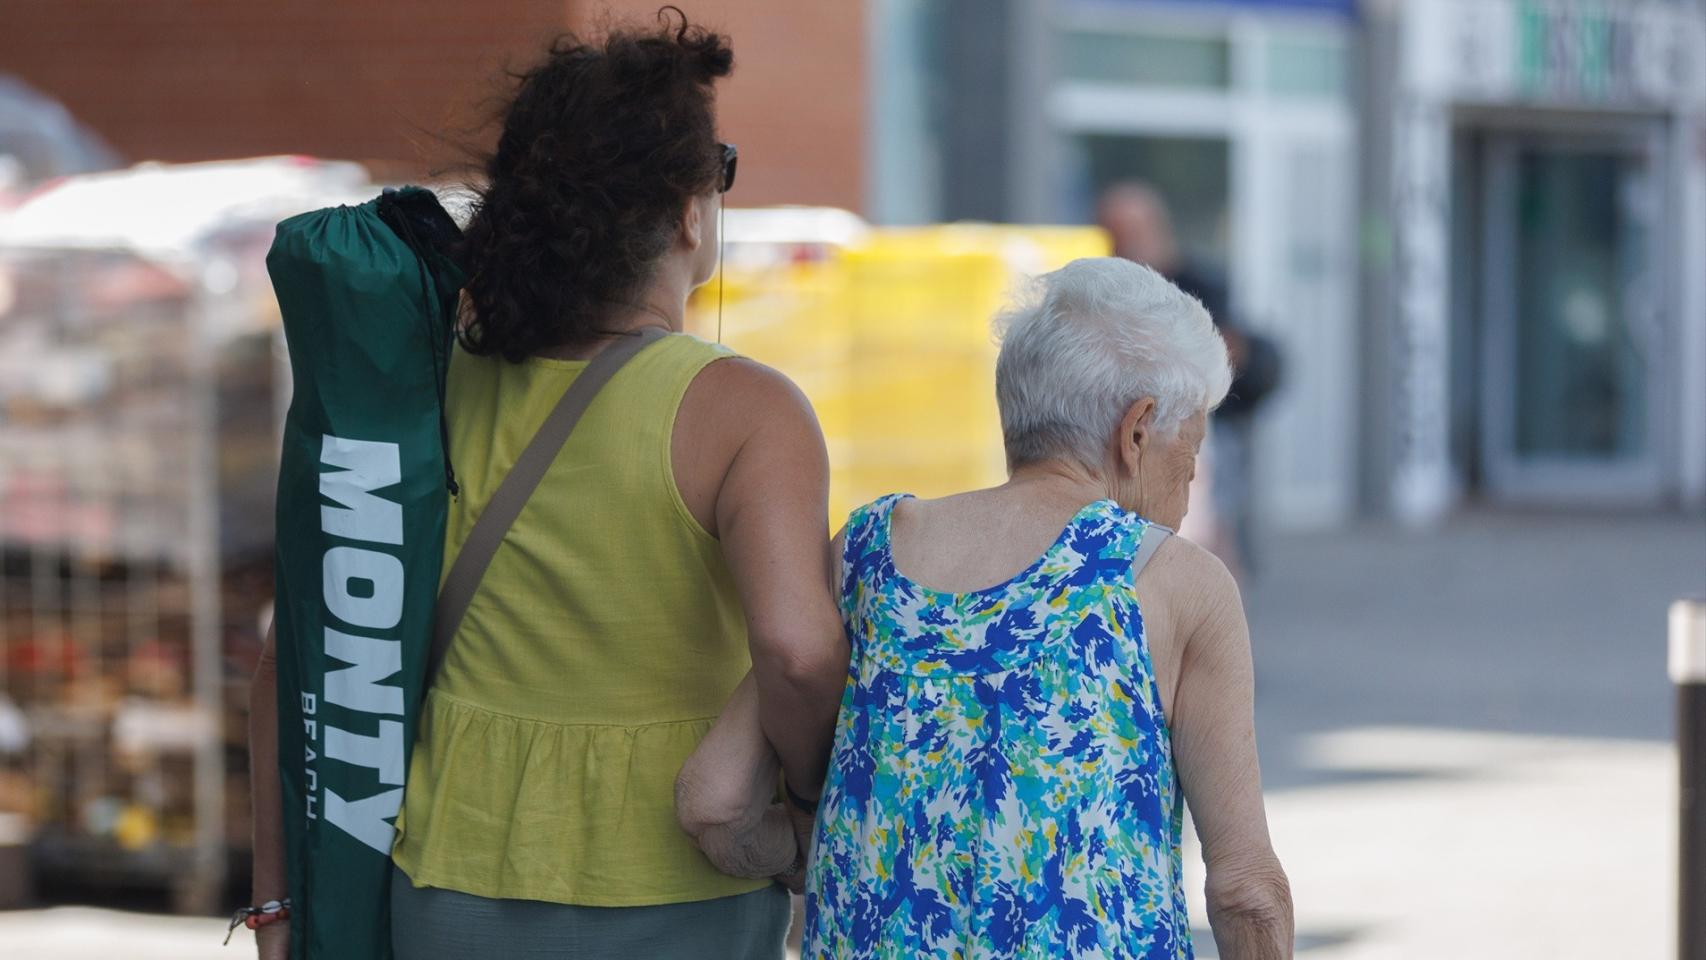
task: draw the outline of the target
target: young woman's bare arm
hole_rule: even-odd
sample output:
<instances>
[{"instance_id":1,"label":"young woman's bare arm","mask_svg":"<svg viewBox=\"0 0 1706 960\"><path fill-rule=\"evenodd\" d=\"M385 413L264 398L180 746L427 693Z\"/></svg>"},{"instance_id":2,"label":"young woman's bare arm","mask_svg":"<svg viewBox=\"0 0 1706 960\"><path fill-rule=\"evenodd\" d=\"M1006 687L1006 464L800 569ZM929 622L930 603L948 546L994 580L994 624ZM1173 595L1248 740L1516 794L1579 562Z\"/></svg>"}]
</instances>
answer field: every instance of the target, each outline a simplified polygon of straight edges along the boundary
<instances>
[{"instance_id":1,"label":"young woman's bare arm","mask_svg":"<svg viewBox=\"0 0 1706 960\"><path fill-rule=\"evenodd\" d=\"M803 396L782 376L747 360L715 363L697 378L684 403L674 448L675 469L689 509L719 537L743 598L754 667L677 778L677 819L719 869L738 876L775 875L795 863L796 845L789 812L773 803L780 768L795 791L809 797L818 793L845 673L846 653L831 593L827 550L827 459L816 420ZM714 489L705 487L694 475L721 464ZM740 434L728 442L717 434L738 424ZM719 412L717 420L695 423L705 409ZM719 456L720 441L729 443L729 452Z\"/></svg>"},{"instance_id":2,"label":"young woman's bare arm","mask_svg":"<svg viewBox=\"0 0 1706 960\"><path fill-rule=\"evenodd\" d=\"M1220 956L1229 960L1285 960L1293 955L1293 915L1289 883L1270 841L1263 801L1254 726L1254 678L1248 630L1237 585L1223 563L1197 545L1181 539L1162 548L1173 552L1167 579L1176 586L1173 617L1184 645L1177 688L1169 718L1176 766L1202 844L1206 870L1207 909Z\"/></svg>"},{"instance_id":3,"label":"young woman's bare arm","mask_svg":"<svg viewBox=\"0 0 1706 960\"><path fill-rule=\"evenodd\" d=\"M823 437L809 402L788 379L760 365L738 360L714 364L724 378L724 401L732 416L744 412L752 426L727 470L715 501L716 528L744 607L762 728L777 754L788 783L803 796L815 796L821 787L847 664L839 617L828 589L828 464Z\"/></svg>"},{"instance_id":4,"label":"young woman's bare arm","mask_svg":"<svg viewBox=\"0 0 1706 960\"><path fill-rule=\"evenodd\" d=\"M274 628L269 624L260 659L251 683L249 726L253 845L252 884L252 905L284 899L288 894L284 846L281 785L279 776L277 730L276 641ZM260 960L286 960L289 954L289 925L280 923L261 928L255 933Z\"/></svg>"}]
</instances>

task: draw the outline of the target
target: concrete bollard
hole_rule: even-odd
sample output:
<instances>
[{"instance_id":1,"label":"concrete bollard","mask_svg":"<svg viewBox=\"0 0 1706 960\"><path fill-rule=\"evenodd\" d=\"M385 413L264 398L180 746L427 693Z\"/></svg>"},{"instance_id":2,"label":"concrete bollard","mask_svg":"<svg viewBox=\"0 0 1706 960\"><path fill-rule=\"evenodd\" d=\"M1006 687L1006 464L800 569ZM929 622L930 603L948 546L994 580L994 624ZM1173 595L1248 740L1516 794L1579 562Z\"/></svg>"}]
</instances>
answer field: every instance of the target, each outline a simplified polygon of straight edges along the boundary
<instances>
[{"instance_id":1,"label":"concrete bollard","mask_svg":"<svg viewBox=\"0 0 1706 960\"><path fill-rule=\"evenodd\" d=\"M1706 600L1686 599L1673 602L1669 614L1669 673L1677 689L1677 746L1680 760L1678 914L1678 960L1706 960Z\"/></svg>"}]
</instances>

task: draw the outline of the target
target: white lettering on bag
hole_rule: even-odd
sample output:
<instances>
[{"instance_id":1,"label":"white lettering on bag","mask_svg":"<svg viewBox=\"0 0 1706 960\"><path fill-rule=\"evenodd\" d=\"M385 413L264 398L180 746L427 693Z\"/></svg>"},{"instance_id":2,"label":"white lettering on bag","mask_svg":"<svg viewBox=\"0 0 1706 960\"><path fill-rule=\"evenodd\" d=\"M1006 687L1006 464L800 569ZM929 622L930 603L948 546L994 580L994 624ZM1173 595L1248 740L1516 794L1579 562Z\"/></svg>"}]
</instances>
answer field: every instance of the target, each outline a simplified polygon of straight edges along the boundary
<instances>
[{"instance_id":1,"label":"white lettering on bag","mask_svg":"<svg viewBox=\"0 0 1706 960\"><path fill-rule=\"evenodd\" d=\"M327 550L323 563L323 592L327 606L336 617L354 626L377 630L389 630L400 622L403 597L403 570L401 562L395 556L368 549L340 546ZM350 588L353 582L364 582L369 586L359 594Z\"/></svg>"},{"instance_id":2,"label":"white lettering on bag","mask_svg":"<svg viewBox=\"0 0 1706 960\"><path fill-rule=\"evenodd\" d=\"M403 791L399 788L357 801L347 801L329 788L325 794L324 817L327 822L337 826L359 841L383 855L390 855L395 829L389 821L399 812Z\"/></svg>"},{"instance_id":3,"label":"white lettering on bag","mask_svg":"<svg viewBox=\"0 0 1706 960\"><path fill-rule=\"evenodd\" d=\"M377 735L344 730L330 715L317 716L323 758L373 771L380 791L365 797L347 798L326 785L308 798L309 818L314 818L317 799L322 819L379 853L389 855L406 772L403 723L382 717L402 717L405 694L401 684L402 646L399 640L324 627L322 648L326 657L349 665L323 674L320 700L375 719ZM402 506L375 493L400 481L400 453L397 444L325 436L322 440L321 463L341 469L319 475L319 492L338 506L321 505L321 530L325 534L364 543L368 546L339 545L327 548L322 565L322 594L325 612L352 629L381 633L395 629L401 621L404 599L404 569L400 558L380 548L403 546ZM303 694L304 714L317 713L312 694ZM321 787L317 772L309 767L309 783Z\"/></svg>"},{"instance_id":4,"label":"white lettering on bag","mask_svg":"<svg viewBox=\"0 0 1706 960\"><path fill-rule=\"evenodd\" d=\"M380 683L401 671L401 642L346 634L328 627L325 631L325 655L353 665L348 668L326 673L324 695L327 702L367 713L400 716L404 713L404 695L400 687Z\"/></svg>"},{"instance_id":5,"label":"white lettering on bag","mask_svg":"<svg viewBox=\"0 0 1706 960\"><path fill-rule=\"evenodd\" d=\"M325 726L324 752L327 758L378 771L379 782L389 785L402 785L404 780L402 725L399 721L379 721L377 735L371 736L353 733L336 727Z\"/></svg>"},{"instance_id":6,"label":"white lettering on bag","mask_svg":"<svg viewBox=\"0 0 1706 960\"><path fill-rule=\"evenodd\" d=\"M318 479L321 495L343 506L321 506L321 527L323 532L353 540L401 546L403 539L402 508L400 504L374 495L372 491L400 483L400 464L396 444L346 439L325 435L322 441L321 463L344 468L341 472L321 473Z\"/></svg>"}]
</instances>

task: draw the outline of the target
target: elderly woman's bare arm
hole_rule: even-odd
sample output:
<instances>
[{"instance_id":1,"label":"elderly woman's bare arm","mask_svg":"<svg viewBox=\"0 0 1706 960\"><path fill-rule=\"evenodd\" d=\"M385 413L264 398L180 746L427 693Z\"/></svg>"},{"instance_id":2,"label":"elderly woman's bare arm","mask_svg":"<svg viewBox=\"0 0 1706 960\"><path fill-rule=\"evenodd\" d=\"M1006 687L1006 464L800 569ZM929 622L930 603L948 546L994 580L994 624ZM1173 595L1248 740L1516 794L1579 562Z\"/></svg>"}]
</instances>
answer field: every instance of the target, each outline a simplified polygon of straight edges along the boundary
<instances>
[{"instance_id":1,"label":"elderly woman's bare arm","mask_svg":"<svg viewBox=\"0 0 1706 960\"><path fill-rule=\"evenodd\" d=\"M780 763L761 725L756 680L750 672L737 688L712 728L681 769L676 782L677 820L718 870L731 875L752 878L777 876L793 888L802 877L790 872L796 856L807 851L812 818L773 801ZM831 591L837 591L843 533L838 533L831 545Z\"/></svg>"},{"instance_id":2,"label":"elderly woman's bare arm","mask_svg":"<svg viewBox=\"0 0 1706 960\"><path fill-rule=\"evenodd\" d=\"M756 680L750 672L735 691L721 715L682 768L676 782L677 819L717 869L726 874L755 879L772 877L788 870L794 864L798 848L786 809L774 801L780 764L762 729Z\"/></svg>"},{"instance_id":3,"label":"elderly woman's bare arm","mask_svg":"<svg viewBox=\"0 0 1706 960\"><path fill-rule=\"evenodd\" d=\"M1177 555L1168 579L1179 585L1175 619L1184 645L1170 723L1176 765L1202 846L1206 869L1207 910L1220 954L1225 960L1266 960L1292 957L1293 915L1289 883L1271 844L1264 808L1254 727L1254 677L1248 629L1237 585L1223 563L1195 544L1180 540L1170 546Z\"/></svg>"}]
</instances>

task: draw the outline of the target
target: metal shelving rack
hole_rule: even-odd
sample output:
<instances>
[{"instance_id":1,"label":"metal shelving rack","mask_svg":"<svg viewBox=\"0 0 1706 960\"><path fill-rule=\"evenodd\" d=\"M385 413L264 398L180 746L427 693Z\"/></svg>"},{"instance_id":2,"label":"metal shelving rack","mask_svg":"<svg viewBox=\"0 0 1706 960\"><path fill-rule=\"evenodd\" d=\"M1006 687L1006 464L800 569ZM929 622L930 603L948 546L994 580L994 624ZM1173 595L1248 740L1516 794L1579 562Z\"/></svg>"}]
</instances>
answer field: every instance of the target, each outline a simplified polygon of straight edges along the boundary
<instances>
[{"instance_id":1,"label":"metal shelving rack","mask_svg":"<svg viewBox=\"0 0 1706 960\"><path fill-rule=\"evenodd\" d=\"M27 745L1 758L0 812L25 814L36 873L77 882L167 888L182 912L218 911L227 878L248 852L247 695L272 589L272 532L280 403L288 394L276 352L278 319L263 260L276 222L289 214L359 196L368 190L365 172L355 165L274 158L233 163L141 168L89 177L85 197L68 196L23 227L28 204L0 226L0 458L0 692L26 717ZM62 228L80 202L86 227Z\"/></svg>"},{"instance_id":2,"label":"metal shelving rack","mask_svg":"<svg viewBox=\"0 0 1706 960\"><path fill-rule=\"evenodd\" d=\"M28 719L30 743L23 771L31 781L37 869L95 882L167 884L184 910L216 906L230 853L246 845L243 669L258 649L258 611L271 587L257 572L269 563L273 383L269 336L263 331L221 332L240 303L204 270L193 272L180 295L90 310L87 295L115 277L146 276L148 265L127 255L84 251L35 251L11 261L28 271L7 333L34 340L35 376L8 389L0 422L0 647L6 651L0 682Z\"/></svg>"}]
</instances>

